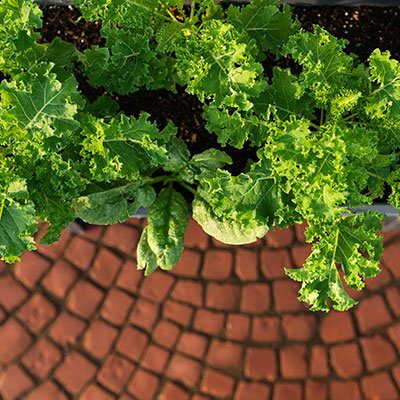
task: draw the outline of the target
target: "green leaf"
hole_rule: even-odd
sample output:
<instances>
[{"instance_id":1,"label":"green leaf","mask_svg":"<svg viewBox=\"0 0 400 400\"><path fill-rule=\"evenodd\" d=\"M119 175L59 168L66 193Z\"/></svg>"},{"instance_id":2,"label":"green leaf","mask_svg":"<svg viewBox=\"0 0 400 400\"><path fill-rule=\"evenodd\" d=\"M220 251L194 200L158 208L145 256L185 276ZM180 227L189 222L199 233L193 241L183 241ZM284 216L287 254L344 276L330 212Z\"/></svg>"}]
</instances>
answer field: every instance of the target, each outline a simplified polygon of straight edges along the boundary
<instances>
[{"instance_id":1,"label":"green leaf","mask_svg":"<svg viewBox=\"0 0 400 400\"><path fill-rule=\"evenodd\" d=\"M396 168L393 172L392 171L388 179L388 183L391 187L391 193L388 200L390 204L397 208L400 208L400 168Z\"/></svg>"},{"instance_id":2,"label":"green leaf","mask_svg":"<svg viewBox=\"0 0 400 400\"><path fill-rule=\"evenodd\" d=\"M310 95L314 97L317 101L319 106L326 107L333 94L349 85L347 82L352 78L353 62L353 58L342 51L348 41L336 38L317 25L314 25L314 33L306 32L301 32L295 35L291 36L288 42L284 47L286 55L290 54L303 68L299 76L301 84L310 91Z\"/></svg>"},{"instance_id":3,"label":"green leaf","mask_svg":"<svg viewBox=\"0 0 400 400\"><path fill-rule=\"evenodd\" d=\"M193 210L193 217L202 227L207 234L226 244L238 245L252 243L263 237L268 231L268 225L259 225L255 227L249 227L242 223L234 219L225 217L224 215L218 216L213 212L213 207L198 196L196 196L192 204Z\"/></svg>"},{"instance_id":4,"label":"green leaf","mask_svg":"<svg viewBox=\"0 0 400 400\"><path fill-rule=\"evenodd\" d=\"M315 240L312 251L303 268L297 269L285 269L287 273L292 279L303 282L300 291L301 295L299 299L312 305L311 310L318 310L329 311L328 299L330 299L330 304L335 310L344 311L357 304L345 291L337 269L336 264L340 263L344 274L344 278L350 288L361 290L364 285L363 279L374 276L380 271L379 264L383 250L382 239L376 236L376 232L381 230L381 222L384 217L368 212L357 216L342 217L340 221L331 226L308 221L310 225L306 232L307 241ZM364 256L365 251L369 257Z\"/></svg>"},{"instance_id":5,"label":"green leaf","mask_svg":"<svg viewBox=\"0 0 400 400\"><path fill-rule=\"evenodd\" d=\"M157 166L163 163L167 160L167 150L164 145L162 138L159 138L159 132L155 124L148 121L149 114L142 113L138 119L121 116L121 121L113 120L109 128L105 130L104 146L109 149L110 153L119 157L122 162L122 169L126 172L126 176L129 177L130 173L134 174L141 170L145 166Z\"/></svg>"},{"instance_id":6,"label":"green leaf","mask_svg":"<svg viewBox=\"0 0 400 400\"><path fill-rule=\"evenodd\" d=\"M79 197L73 201L73 206L77 215L87 223L101 225L107 225L125 221L132 215L136 213L139 207L148 207L153 203L156 196L154 189L140 182L138 183L133 183L115 188Z\"/></svg>"},{"instance_id":7,"label":"green leaf","mask_svg":"<svg viewBox=\"0 0 400 400\"><path fill-rule=\"evenodd\" d=\"M126 179L133 181L140 179L147 170L164 164L168 159L167 145L171 139L171 135L175 132L174 127L170 125L160 133L156 125L148 120L149 114L142 113L138 119L121 115L117 118L113 118L107 123L88 114L80 114L80 121L83 130L81 134L84 138L80 139L82 144L81 156L84 157L84 164L92 178L98 181L110 181L119 178Z\"/></svg>"},{"instance_id":8,"label":"green leaf","mask_svg":"<svg viewBox=\"0 0 400 400\"><path fill-rule=\"evenodd\" d=\"M72 76L73 76L74 62L78 60L81 55L72 43L69 43L64 41L58 37L54 38L51 43L47 43L39 44L35 42L35 39L28 35L27 31L20 31L17 36L13 41L16 53L15 59L21 68L22 67L28 71L32 70L37 64L42 63L53 64L52 73L57 74L57 80L62 83Z\"/></svg>"},{"instance_id":9,"label":"green leaf","mask_svg":"<svg viewBox=\"0 0 400 400\"><path fill-rule=\"evenodd\" d=\"M34 217L35 211L31 202L26 205L22 205L7 198L3 197L0 203L0 257L9 263L13 263L19 260L19 255L27 250L31 250L35 249L34 240L32 236L38 227Z\"/></svg>"},{"instance_id":10,"label":"green leaf","mask_svg":"<svg viewBox=\"0 0 400 400\"><path fill-rule=\"evenodd\" d=\"M126 94L133 93L139 87L146 85L150 85L153 80L150 64L151 60L156 57L156 53L150 49L150 42L153 38L153 32L151 28L146 29L143 34L132 34L132 32L119 29L115 25L113 28L105 27L102 29L102 33L107 39L106 44L108 48L94 46L90 49L85 51L84 72L89 78L89 82L96 87L104 86L111 92L115 92L121 94ZM102 69L97 67L101 61Z\"/></svg>"},{"instance_id":11,"label":"green leaf","mask_svg":"<svg viewBox=\"0 0 400 400\"><path fill-rule=\"evenodd\" d=\"M259 226L273 226L276 222L276 215L280 199L275 179L269 176L270 171L263 166L247 173L237 176L233 176L227 171L217 169L215 177L203 179L198 188L199 195L211 205L214 213L220 217L224 217L239 221L249 229L253 228L255 229Z\"/></svg>"},{"instance_id":12,"label":"green leaf","mask_svg":"<svg viewBox=\"0 0 400 400\"><path fill-rule=\"evenodd\" d=\"M132 216L137 213L140 207L146 208L150 207L153 203L156 197L155 191L152 187L147 185L148 186L143 186L138 188L134 193L134 197L130 194L127 195L128 201L128 212L130 216Z\"/></svg>"},{"instance_id":13,"label":"green leaf","mask_svg":"<svg viewBox=\"0 0 400 400\"><path fill-rule=\"evenodd\" d=\"M174 22L166 23L162 25L156 34L157 44L157 51L164 52L171 52L176 50L184 44L185 38L183 30L181 26Z\"/></svg>"},{"instance_id":14,"label":"green leaf","mask_svg":"<svg viewBox=\"0 0 400 400\"><path fill-rule=\"evenodd\" d=\"M249 113L245 115L237 111L229 112L226 108L219 110L213 103L209 106L204 106L204 117L207 122L206 129L210 132L214 132L218 137L218 141L223 147L227 144L240 149L243 148L244 143L249 139L253 142L257 142L259 145L260 140L263 136L263 131L265 130L265 126L261 120L256 116Z\"/></svg>"},{"instance_id":15,"label":"green leaf","mask_svg":"<svg viewBox=\"0 0 400 400\"><path fill-rule=\"evenodd\" d=\"M62 131L67 130L75 130L79 127L79 123L73 118L77 111L77 105L70 102L71 97L76 96L77 83L74 77L71 77L62 84L52 77L44 76L39 76L33 83L30 92L17 88L15 81L11 82L3 81L0 85L0 92L2 100L2 107L5 108L4 119L13 120L17 122L19 126L25 129L33 128L42 129L52 126L58 130Z\"/></svg>"},{"instance_id":16,"label":"green leaf","mask_svg":"<svg viewBox=\"0 0 400 400\"><path fill-rule=\"evenodd\" d=\"M49 222L50 224L45 235L40 239L40 244L49 245L60 240L61 232L67 227L69 223L73 222L76 216L74 210L70 201L62 200L58 195L49 195L39 189L38 191L32 191L31 195L35 203L36 214L39 220L45 222Z\"/></svg>"},{"instance_id":17,"label":"green leaf","mask_svg":"<svg viewBox=\"0 0 400 400\"><path fill-rule=\"evenodd\" d=\"M168 161L164 164L163 169L170 172L178 172L187 166L189 160L190 154L185 143L182 139L175 138L170 146L168 150Z\"/></svg>"},{"instance_id":18,"label":"green leaf","mask_svg":"<svg viewBox=\"0 0 400 400\"><path fill-rule=\"evenodd\" d=\"M204 151L204 152L194 155L191 159L186 165L186 167L181 169L179 173L180 178L189 183L193 184L196 180L200 181L205 178L210 178L215 177L217 169L221 168L227 164L232 164L232 158L224 152L213 148L212 148Z\"/></svg>"},{"instance_id":19,"label":"green leaf","mask_svg":"<svg viewBox=\"0 0 400 400\"><path fill-rule=\"evenodd\" d=\"M182 195L171 187L162 189L157 198L151 206L148 215L148 243L150 248L157 258L157 264L160 268L168 270L172 268L178 261L183 250L184 233L188 224L188 207L186 201Z\"/></svg>"},{"instance_id":20,"label":"green leaf","mask_svg":"<svg viewBox=\"0 0 400 400\"><path fill-rule=\"evenodd\" d=\"M283 70L278 67L274 67L273 73L272 84L266 87L257 99L254 100L254 110L261 115L267 113L269 106L273 106L276 110L276 116L281 120L287 120L292 116L299 118L305 117L310 120L315 119L310 98L304 93L304 89L299 82L298 77L291 74L290 69Z\"/></svg>"},{"instance_id":21,"label":"green leaf","mask_svg":"<svg viewBox=\"0 0 400 400\"><path fill-rule=\"evenodd\" d=\"M115 21L118 21L120 26L124 29L136 26L139 29L144 29L152 24L154 17L162 18L164 14L160 14L159 11L162 6L158 0L92 0L88 1L84 0L74 0L75 6L80 8L84 18L89 21L96 21L100 18L103 22L103 26L107 26Z\"/></svg>"},{"instance_id":22,"label":"green leaf","mask_svg":"<svg viewBox=\"0 0 400 400\"><path fill-rule=\"evenodd\" d=\"M202 19L203 22L210 20L217 19L223 19L224 17L224 12L223 8L220 4L214 3L209 5L205 8L205 12Z\"/></svg>"},{"instance_id":23,"label":"green leaf","mask_svg":"<svg viewBox=\"0 0 400 400\"><path fill-rule=\"evenodd\" d=\"M19 30L22 28L27 28L31 31L42 27L41 12L38 6L31 0L2 0L0 4L0 15L2 18L3 23L1 26L1 30L6 32L14 29Z\"/></svg>"},{"instance_id":24,"label":"green leaf","mask_svg":"<svg viewBox=\"0 0 400 400\"><path fill-rule=\"evenodd\" d=\"M90 113L94 116L100 118L109 119L116 116L115 115L119 108L119 104L112 97L105 95L101 95L92 103L87 105L85 111Z\"/></svg>"},{"instance_id":25,"label":"green leaf","mask_svg":"<svg viewBox=\"0 0 400 400\"><path fill-rule=\"evenodd\" d=\"M27 188L26 181L20 180L14 180L8 185L7 192L9 193L10 197L16 200L24 200L28 199L29 195L28 189Z\"/></svg>"},{"instance_id":26,"label":"green leaf","mask_svg":"<svg viewBox=\"0 0 400 400\"><path fill-rule=\"evenodd\" d=\"M381 53L380 49L376 49L369 58L370 68L370 80L374 85L374 89L368 99L368 102L365 110L369 118L378 121L377 125L386 130L386 142L391 141L396 148L400 145L400 65L398 61L390 58L389 51Z\"/></svg>"},{"instance_id":27,"label":"green leaf","mask_svg":"<svg viewBox=\"0 0 400 400\"><path fill-rule=\"evenodd\" d=\"M278 0L252 0L251 3L242 8L233 6L230 6L227 13L227 21L233 25L239 30L247 32L249 36L255 39L259 48L263 52L267 51L278 52L288 39L292 35L299 29L299 23L293 20L292 14L288 5L284 5L281 12Z\"/></svg>"},{"instance_id":28,"label":"green leaf","mask_svg":"<svg viewBox=\"0 0 400 400\"><path fill-rule=\"evenodd\" d=\"M257 79L263 72L262 65L254 61L257 50L252 41L248 39L247 35L240 34L232 25L217 20L208 22L197 34L192 34L188 37L186 46L179 48L176 52L178 70L183 80L188 86L187 91L198 96L201 101L213 98L217 106L224 104L245 110L249 110L252 106L248 96L256 97L265 84Z\"/></svg>"},{"instance_id":29,"label":"green leaf","mask_svg":"<svg viewBox=\"0 0 400 400\"><path fill-rule=\"evenodd\" d=\"M23 71L24 67L17 62L20 55L16 47L15 42L22 32L30 38L31 42L39 38L40 34L36 30L41 28L42 24L41 16L42 12L34 1L23 0L2 0L0 4L0 70L4 73L13 75Z\"/></svg>"},{"instance_id":30,"label":"green leaf","mask_svg":"<svg viewBox=\"0 0 400 400\"><path fill-rule=\"evenodd\" d=\"M156 255L150 247L148 241L148 226L146 226L142 232L140 240L138 244L137 253L137 269L142 270L140 269L145 269L145 275L148 276L157 269L158 265L158 260Z\"/></svg>"},{"instance_id":31,"label":"green leaf","mask_svg":"<svg viewBox=\"0 0 400 400\"><path fill-rule=\"evenodd\" d=\"M212 148L193 156L189 163L190 168L194 173L194 178L198 180L214 177L217 169L221 168L227 164L232 164L232 160L230 156L224 152L213 148Z\"/></svg>"},{"instance_id":32,"label":"green leaf","mask_svg":"<svg viewBox=\"0 0 400 400\"><path fill-rule=\"evenodd\" d=\"M310 220L319 218L330 223L342 214L341 206L346 202L346 196L351 192L356 191L352 175L358 169L344 169L347 148L345 140L350 136L350 132L341 130L337 127L316 138L310 129L308 120L292 120L281 123L278 127L271 125L267 142L264 148L258 152L260 158L271 161L271 168L281 190L291 195L296 206L296 211L306 219ZM359 162L354 165L359 167Z\"/></svg>"}]
</instances>

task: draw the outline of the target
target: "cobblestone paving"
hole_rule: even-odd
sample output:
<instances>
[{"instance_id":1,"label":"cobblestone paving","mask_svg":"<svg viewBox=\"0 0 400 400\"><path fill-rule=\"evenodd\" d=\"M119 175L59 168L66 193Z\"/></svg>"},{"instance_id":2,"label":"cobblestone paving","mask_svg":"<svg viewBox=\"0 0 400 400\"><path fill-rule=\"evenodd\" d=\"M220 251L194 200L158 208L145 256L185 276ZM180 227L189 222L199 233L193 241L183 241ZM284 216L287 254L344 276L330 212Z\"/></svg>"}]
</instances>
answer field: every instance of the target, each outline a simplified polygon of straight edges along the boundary
<instances>
[{"instance_id":1,"label":"cobblestone paving","mask_svg":"<svg viewBox=\"0 0 400 400\"><path fill-rule=\"evenodd\" d=\"M223 399L246 400L317 400L400 399L400 232L386 234L382 271L378 277L369 281L362 295L352 291L362 301L349 312L312 313L296 299L299 286L284 275L283 266L301 266L310 249L304 238L302 226L269 233L266 238L253 245L238 247L226 246L207 237L195 222L191 221L185 239L185 248L181 262L170 272L157 271L145 279L136 268L134 253L144 221L132 219L128 223L107 227L93 227L77 236L65 231L60 242L51 246L39 246L39 251L25 254L21 262L11 266L0 265L0 395L2 399L55 400L77 399L86 400L187 400Z\"/></svg>"}]
</instances>

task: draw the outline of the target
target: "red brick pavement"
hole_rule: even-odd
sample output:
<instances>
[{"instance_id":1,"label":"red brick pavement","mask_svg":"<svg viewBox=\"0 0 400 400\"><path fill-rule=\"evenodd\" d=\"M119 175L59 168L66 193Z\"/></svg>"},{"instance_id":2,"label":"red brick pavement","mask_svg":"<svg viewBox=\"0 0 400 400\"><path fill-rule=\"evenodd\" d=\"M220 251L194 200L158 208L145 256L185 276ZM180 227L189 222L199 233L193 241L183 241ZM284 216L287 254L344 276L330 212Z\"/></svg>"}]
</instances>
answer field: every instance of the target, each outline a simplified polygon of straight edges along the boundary
<instances>
[{"instance_id":1,"label":"red brick pavement","mask_svg":"<svg viewBox=\"0 0 400 400\"><path fill-rule=\"evenodd\" d=\"M40 251L24 254L21 262L11 266L0 264L0 399L57 400L79 399L84 400L203 400L210 399L259 400L353 400L362 399L381 400L400 399L400 261L400 232L387 234L381 275L367 282L367 287L359 296L360 304L348 312L313 313L297 300L298 285L283 274L283 266L301 266L310 249L303 235L304 226L276 230L255 244L239 247L227 246L206 236L195 222L191 220L186 235L183 257L171 272L157 271L148 277L136 270L135 250L144 221L133 219L124 224L107 227L91 227L77 236L65 230L59 243L49 246L38 246Z\"/></svg>"}]
</instances>

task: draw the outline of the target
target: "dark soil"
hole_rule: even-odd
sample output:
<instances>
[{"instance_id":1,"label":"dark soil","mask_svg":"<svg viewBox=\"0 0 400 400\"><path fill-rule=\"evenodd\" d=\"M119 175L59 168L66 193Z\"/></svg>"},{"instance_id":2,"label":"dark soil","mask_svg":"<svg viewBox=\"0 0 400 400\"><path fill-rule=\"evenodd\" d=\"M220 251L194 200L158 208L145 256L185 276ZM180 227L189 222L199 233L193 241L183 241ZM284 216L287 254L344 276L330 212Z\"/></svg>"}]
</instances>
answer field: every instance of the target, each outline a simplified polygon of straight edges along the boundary
<instances>
[{"instance_id":1,"label":"dark soil","mask_svg":"<svg viewBox=\"0 0 400 400\"><path fill-rule=\"evenodd\" d=\"M361 61L365 62L374 49L389 50L393 57L400 60L400 7L330 7L294 7L294 11L305 30L312 30L313 24L319 24L336 36L349 40L347 51L358 55ZM192 154L201 152L210 147L220 148L215 135L210 135L204 128L205 123L202 117L202 105L197 98L186 93L181 87L176 94L163 90L152 91L140 90L128 96L119 96L120 110L129 115L138 116L140 112L146 110L162 129L170 119L178 126L179 134L186 142ZM58 6L41 6L44 13L42 33L44 42L51 41L55 36L59 36L65 40L74 43L81 52L93 45L103 45L103 40L99 35L100 23L88 23L80 17L80 11L71 6L66 7ZM231 171L235 173L243 170L249 157L255 159L255 151L251 148L239 151L228 146L224 150L228 152L235 161ZM76 69L80 88L90 101L94 101L100 94L104 93L104 89L91 87ZM270 68L266 65L267 75Z\"/></svg>"}]
</instances>

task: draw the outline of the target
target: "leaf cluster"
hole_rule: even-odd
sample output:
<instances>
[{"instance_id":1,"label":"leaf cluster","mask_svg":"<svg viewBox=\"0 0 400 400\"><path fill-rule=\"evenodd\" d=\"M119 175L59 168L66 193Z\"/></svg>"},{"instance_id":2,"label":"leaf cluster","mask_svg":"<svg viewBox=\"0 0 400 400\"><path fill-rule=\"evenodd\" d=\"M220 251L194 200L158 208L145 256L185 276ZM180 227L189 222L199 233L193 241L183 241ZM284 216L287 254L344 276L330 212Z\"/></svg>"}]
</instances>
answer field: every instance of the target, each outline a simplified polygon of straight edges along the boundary
<instances>
[{"instance_id":1,"label":"leaf cluster","mask_svg":"<svg viewBox=\"0 0 400 400\"><path fill-rule=\"evenodd\" d=\"M350 215L352 207L370 204L390 187L389 202L398 207L400 203L400 175L397 166L400 141L400 65L388 52L374 51L365 65L345 52L346 41L333 36L317 25L312 32L303 32L287 5L281 7L277 0L255 0L243 7L231 6L226 12L212 0L193 1L190 9L185 8L183 0L75 0L87 21L101 20L104 44L81 52L72 45L57 38L50 43L40 43L41 12L32 0L0 0L0 70L7 78L0 83L0 257L14 263L21 253L35 248L33 238L39 220L49 222L50 228L41 243L48 244L58 240L60 233L77 215L88 223L106 225L125 221L141 207L149 208L148 220L137 249L138 267L149 274L158 268L169 270L177 263L183 250L184 234L188 221L188 204L181 192L185 189L193 198L193 217L207 233L225 243L241 244L254 242L272 229L308 220L307 240L313 243L313 249L303 268L286 271L290 277L301 282L300 299L309 303L312 310L345 310L356 303L345 291L344 282L351 288L362 289L365 279L376 275L382 250L381 238L377 235L382 217L375 214ZM177 138L177 129L172 121L163 129L150 122L148 113L136 118L121 113L116 97L134 92L140 88L176 90L178 85L203 102L207 130L217 138L224 151L212 148L199 154L190 154L184 141ZM228 147L240 148L253 147L258 155L239 175L232 175L226 167L232 163ZM73 71L77 64L92 86L105 88L106 94L91 103L80 91ZM267 52L276 56L272 77L264 71ZM279 68L284 58L293 59L298 71Z\"/></svg>"}]
</instances>

